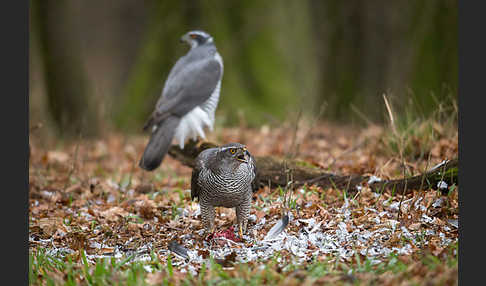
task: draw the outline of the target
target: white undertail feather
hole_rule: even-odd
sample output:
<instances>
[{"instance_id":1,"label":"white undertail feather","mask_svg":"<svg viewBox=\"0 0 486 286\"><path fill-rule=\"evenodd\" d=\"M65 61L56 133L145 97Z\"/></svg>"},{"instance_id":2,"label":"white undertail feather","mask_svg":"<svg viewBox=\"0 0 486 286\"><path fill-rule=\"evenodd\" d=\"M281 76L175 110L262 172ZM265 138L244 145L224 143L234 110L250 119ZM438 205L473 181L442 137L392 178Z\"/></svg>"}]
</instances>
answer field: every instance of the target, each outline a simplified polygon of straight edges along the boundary
<instances>
[{"instance_id":1,"label":"white undertail feather","mask_svg":"<svg viewBox=\"0 0 486 286\"><path fill-rule=\"evenodd\" d=\"M203 111L200 107L196 107L183 117L180 122L175 132L174 136L178 143L181 149L183 149L186 138L191 138L196 141L198 135L199 136L204 139L205 139L204 127L210 127L211 130L214 122L205 111Z\"/></svg>"}]
</instances>

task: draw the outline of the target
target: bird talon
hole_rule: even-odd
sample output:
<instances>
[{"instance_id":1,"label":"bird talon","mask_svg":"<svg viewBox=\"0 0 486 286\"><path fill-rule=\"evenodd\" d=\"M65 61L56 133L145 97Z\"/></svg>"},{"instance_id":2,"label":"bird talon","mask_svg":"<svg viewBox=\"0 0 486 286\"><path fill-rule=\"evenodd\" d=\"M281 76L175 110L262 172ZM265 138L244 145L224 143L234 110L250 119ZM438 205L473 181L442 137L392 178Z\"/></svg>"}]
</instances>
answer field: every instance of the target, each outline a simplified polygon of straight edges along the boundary
<instances>
[{"instance_id":1,"label":"bird talon","mask_svg":"<svg viewBox=\"0 0 486 286\"><path fill-rule=\"evenodd\" d=\"M239 234L240 238L243 238L243 232L241 224L239 227Z\"/></svg>"}]
</instances>

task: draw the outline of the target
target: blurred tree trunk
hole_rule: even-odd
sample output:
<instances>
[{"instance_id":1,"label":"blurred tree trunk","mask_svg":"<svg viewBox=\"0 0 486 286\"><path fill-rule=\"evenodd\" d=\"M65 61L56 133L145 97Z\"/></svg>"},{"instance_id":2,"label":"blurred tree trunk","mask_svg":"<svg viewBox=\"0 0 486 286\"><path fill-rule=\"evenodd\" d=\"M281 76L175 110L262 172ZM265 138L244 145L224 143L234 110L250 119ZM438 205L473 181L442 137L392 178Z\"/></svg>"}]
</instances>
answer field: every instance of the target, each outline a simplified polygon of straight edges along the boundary
<instances>
[{"instance_id":1,"label":"blurred tree trunk","mask_svg":"<svg viewBox=\"0 0 486 286\"><path fill-rule=\"evenodd\" d=\"M327 117L347 121L358 115L349 108L353 105L372 121L379 122L386 118L382 97L383 93L391 94L402 111L412 103L414 108L420 108L420 115L430 114L437 107L437 103L450 96L457 88L457 0L405 1L391 1L387 2L374 0L344 1L328 1L310 0L314 33L318 54L320 82L320 91L319 102L328 102ZM444 84L449 88L444 90Z\"/></svg>"},{"instance_id":2,"label":"blurred tree trunk","mask_svg":"<svg viewBox=\"0 0 486 286\"><path fill-rule=\"evenodd\" d=\"M138 53L136 55L134 66L123 89L119 102L116 103L115 110L115 125L122 130L141 131L143 124L153 110L156 102L160 96L167 76L171 68L176 62L178 58L187 52L188 47L181 44L179 40L182 34L186 32L187 20L186 14L191 15L195 13L184 1L154 1L150 3L147 24ZM176 13L173 11L186 11L187 13Z\"/></svg>"},{"instance_id":3,"label":"blurred tree trunk","mask_svg":"<svg viewBox=\"0 0 486 286\"><path fill-rule=\"evenodd\" d=\"M286 118L291 114L301 108L309 109L314 106L313 101L317 92L315 81L317 77L317 64L314 59L313 35L310 27L309 10L305 1L271 1L251 0L247 1L204 1L202 7L202 14L206 16L204 24L215 38L224 60L226 66L222 84L221 109L227 111L223 115L227 123L234 124L240 120L240 114L243 114L249 125L257 125L273 119L277 122Z\"/></svg>"},{"instance_id":4,"label":"blurred tree trunk","mask_svg":"<svg viewBox=\"0 0 486 286\"><path fill-rule=\"evenodd\" d=\"M72 24L70 14L67 8L69 2L65 1L41 0L43 1L31 1L32 22L31 26L37 36L39 52L43 66L47 98L47 104L49 112L61 136L73 137L78 135L89 136L97 135L97 119L90 103L87 83L79 53L79 49L73 39L76 32Z\"/></svg>"},{"instance_id":5,"label":"blurred tree trunk","mask_svg":"<svg viewBox=\"0 0 486 286\"><path fill-rule=\"evenodd\" d=\"M412 71L410 76L411 80L411 86L414 87L413 99L424 114L430 113L436 105L437 101L441 102L445 95L452 95L457 99L458 75L458 35L457 0L436 0L434 1L417 1L414 17L414 30L418 32L410 40L415 42L416 46L413 59Z\"/></svg>"},{"instance_id":6,"label":"blurred tree trunk","mask_svg":"<svg viewBox=\"0 0 486 286\"><path fill-rule=\"evenodd\" d=\"M361 46L358 30L360 24L361 10L359 1L350 3L349 1L319 1L315 0L310 2L315 39L318 52L319 69L319 73L321 81L320 90L319 104L326 102L330 107L327 111L326 115L332 118L342 117L352 99L356 90L356 83L359 82L359 61Z\"/></svg>"}]
</instances>

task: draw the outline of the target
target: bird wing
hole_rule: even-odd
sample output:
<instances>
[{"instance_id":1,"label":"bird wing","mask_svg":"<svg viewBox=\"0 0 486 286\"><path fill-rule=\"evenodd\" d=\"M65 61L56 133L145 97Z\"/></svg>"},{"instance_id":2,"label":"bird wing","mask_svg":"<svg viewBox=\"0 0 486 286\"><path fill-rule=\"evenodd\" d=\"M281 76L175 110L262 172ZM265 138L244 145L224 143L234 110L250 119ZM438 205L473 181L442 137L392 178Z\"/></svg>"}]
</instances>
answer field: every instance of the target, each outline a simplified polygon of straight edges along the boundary
<instances>
[{"instance_id":1,"label":"bird wing","mask_svg":"<svg viewBox=\"0 0 486 286\"><path fill-rule=\"evenodd\" d=\"M200 152L197 156L195 160L195 163L192 171L191 180L191 200L195 199L193 198L198 198L200 193L201 188L198 183L199 177L203 169L208 169L207 164L210 159L214 157L217 152L218 148L209 148Z\"/></svg>"},{"instance_id":2,"label":"bird wing","mask_svg":"<svg viewBox=\"0 0 486 286\"><path fill-rule=\"evenodd\" d=\"M192 171L191 180L191 200L194 200L194 198L198 198L200 193L201 188L200 187L198 183L199 177L202 170L205 166L204 161L207 160L208 155L210 151L210 149L205 149L207 150L204 150L196 157L194 166Z\"/></svg>"},{"instance_id":3,"label":"bird wing","mask_svg":"<svg viewBox=\"0 0 486 286\"><path fill-rule=\"evenodd\" d=\"M253 179L251 182L251 188L253 193L257 192L260 186L260 184L256 162L253 156L248 152L250 156L252 163L253 167L252 169L253 175Z\"/></svg>"},{"instance_id":4,"label":"bird wing","mask_svg":"<svg viewBox=\"0 0 486 286\"><path fill-rule=\"evenodd\" d=\"M197 182L198 182L198 178L200 173L200 169L196 165L193 169L192 171L191 182L191 200L194 200L194 198L198 198L199 196L200 187L199 186Z\"/></svg>"},{"instance_id":5,"label":"bird wing","mask_svg":"<svg viewBox=\"0 0 486 286\"><path fill-rule=\"evenodd\" d=\"M254 193L258 191L260 183L258 175L258 171L256 166L255 164L253 171L254 174L254 178L251 184L252 192Z\"/></svg>"},{"instance_id":6,"label":"bird wing","mask_svg":"<svg viewBox=\"0 0 486 286\"><path fill-rule=\"evenodd\" d=\"M144 127L144 129L154 124L158 124L162 120L172 114L181 117L190 111L195 107L205 102L211 95L215 89L221 77L222 70L219 62L212 56L197 60L189 60L183 59L179 60L171 71L164 87L163 93L156 106L155 110L149 120Z\"/></svg>"}]
</instances>

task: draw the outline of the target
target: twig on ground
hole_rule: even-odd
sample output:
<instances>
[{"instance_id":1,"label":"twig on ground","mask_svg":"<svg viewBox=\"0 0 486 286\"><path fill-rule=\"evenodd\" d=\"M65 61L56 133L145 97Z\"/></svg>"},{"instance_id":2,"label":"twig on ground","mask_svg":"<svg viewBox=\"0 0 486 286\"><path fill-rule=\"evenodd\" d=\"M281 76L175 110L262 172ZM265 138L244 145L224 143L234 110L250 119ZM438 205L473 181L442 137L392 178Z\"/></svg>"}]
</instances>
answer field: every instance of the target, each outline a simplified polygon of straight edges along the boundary
<instances>
[{"instance_id":1,"label":"twig on ground","mask_svg":"<svg viewBox=\"0 0 486 286\"><path fill-rule=\"evenodd\" d=\"M320 119L321 117L324 112L326 105L324 102L320 107L319 111L317 115L312 117L312 120L307 131L305 133L303 137L303 139L307 138L307 137L314 127L318 121L319 117ZM290 158L293 158L297 157L300 151L300 146L302 142L300 142L296 141L295 145L295 149L293 154L291 154ZM292 152L292 148L290 148L290 152ZM296 131L295 133L295 138L296 136ZM299 119L300 121L300 117L299 115ZM293 142L292 145L293 147Z\"/></svg>"},{"instance_id":2,"label":"twig on ground","mask_svg":"<svg viewBox=\"0 0 486 286\"><path fill-rule=\"evenodd\" d=\"M297 133L299 128L299 124L301 120L302 116L302 107L299 108L299 109L293 130L291 144L288 151L287 156L290 159L295 158L296 155L297 157L297 147L296 149L297 141Z\"/></svg>"},{"instance_id":3,"label":"twig on ground","mask_svg":"<svg viewBox=\"0 0 486 286\"><path fill-rule=\"evenodd\" d=\"M67 176L67 180L66 181L63 189L66 189L70 181L70 179L74 172L75 171L77 158L78 153L79 145L81 141L82 135L80 131L78 138L79 137L76 143L75 148L73 159L73 163Z\"/></svg>"}]
</instances>

